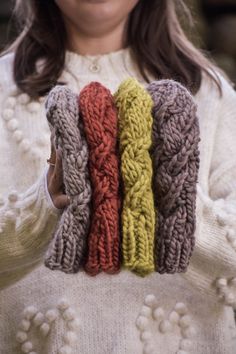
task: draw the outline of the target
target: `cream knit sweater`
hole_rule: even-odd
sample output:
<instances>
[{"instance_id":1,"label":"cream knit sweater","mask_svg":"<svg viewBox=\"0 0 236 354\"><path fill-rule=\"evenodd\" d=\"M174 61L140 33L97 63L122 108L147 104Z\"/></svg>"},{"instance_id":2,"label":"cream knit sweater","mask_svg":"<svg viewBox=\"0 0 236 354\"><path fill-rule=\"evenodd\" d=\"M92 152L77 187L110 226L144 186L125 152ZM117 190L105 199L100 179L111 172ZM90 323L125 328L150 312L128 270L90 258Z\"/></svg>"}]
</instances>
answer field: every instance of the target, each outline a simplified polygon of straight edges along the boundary
<instances>
[{"instance_id":1,"label":"cream knit sweater","mask_svg":"<svg viewBox=\"0 0 236 354\"><path fill-rule=\"evenodd\" d=\"M236 306L236 94L228 83L222 77L223 97L219 97L216 87L205 76L199 91L195 97L198 108L201 135L200 150L200 166L197 199L197 213L196 246L187 272L183 274L165 275L155 273L142 278L124 269L118 275L99 274L93 278L82 271L76 274L65 274L59 271L51 271L44 266L43 257L56 223L61 212L54 207L46 188L47 159L50 152L50 134L44 111L44 98L33 102L26 94L18 92L12 78L12 54L0 58L0 164L1 168L0 191L2 196L0 202L0 291L0 354L143 354L231 354L236 353L236 332L233 311ZM98 70L93 64L93 57L84 57L67 51L65 69L62 76L72 90L79 92L89 81L99 81L114 92L123 79L132 76L142 80L130 56L129 49L100 56Z\"/></svg>"}]
</instances>

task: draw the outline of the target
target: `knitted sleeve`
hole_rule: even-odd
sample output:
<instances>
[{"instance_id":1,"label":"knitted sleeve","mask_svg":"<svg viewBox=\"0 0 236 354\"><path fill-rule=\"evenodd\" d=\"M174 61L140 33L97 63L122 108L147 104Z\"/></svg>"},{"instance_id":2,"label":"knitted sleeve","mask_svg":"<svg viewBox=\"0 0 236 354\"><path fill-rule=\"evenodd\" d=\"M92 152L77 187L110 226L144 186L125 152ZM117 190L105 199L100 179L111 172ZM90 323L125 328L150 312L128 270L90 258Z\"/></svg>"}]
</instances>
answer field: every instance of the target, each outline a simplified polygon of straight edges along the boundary
<instances>
[{"instance_id":1,"label":"knitted sleeve","mask_svg":"<svg viewBox=\"0 0 236 354\"><path fill-rule=\"evenodd\" d=\"M198 226L196 232L196 242L195 249L188 270L184 275L194 285L199 289L213 296L217 295L219 300L226 304L236 308L236 203L236 93L227 81L222 78L223 96L219 99L218 106L218 119L212 153L209 177L208 178L208 190L204 190L202 186L198 185L197 204L197 218L199 218ZM208 119L217 119L217 117L212 118L209 114Z\"/></svg>"},{"instance_id":2,"label":"knitted sleeve","mask_svg":"<svg viewBox=\"0 0 236 354\"><path fill-rule=\"evenodd\" d=\"M8 200L2 200L0 208L0 290L18 280L30 271L41 260L50 241L53 230L60 214L60 210L56 208L53 204L47 189L47 180L46 182L47 168L38 179L28 190L21 194L11 193L8 196Z\"/></svg>"}]
</instances>

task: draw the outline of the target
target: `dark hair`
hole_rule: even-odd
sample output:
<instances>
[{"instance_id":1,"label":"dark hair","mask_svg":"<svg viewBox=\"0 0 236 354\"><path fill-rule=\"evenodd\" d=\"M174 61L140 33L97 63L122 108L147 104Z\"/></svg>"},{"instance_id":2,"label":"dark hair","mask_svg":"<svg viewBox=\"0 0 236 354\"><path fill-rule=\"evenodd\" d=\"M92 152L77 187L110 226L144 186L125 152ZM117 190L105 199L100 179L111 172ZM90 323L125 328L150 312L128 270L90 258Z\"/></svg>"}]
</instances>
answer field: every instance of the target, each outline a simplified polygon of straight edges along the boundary
<instances>
[{"instance_id":1,"label":"dark hair","mask_svg":"<svg viewBox=\"0 0 236 354\"><path fill-rule=\"evenodd\" d=\"M216 84L220 90L220 82L213 65L186 37L178 19L174 0L140 0L131 13L127 25L127 33L125 46L129 46L133 57L144 79L148 82L148 73L157 78L174 79L186 86L193 93L197 93L201 83L202 71L206 73ZM24 92L35 98L41 95L45 95L56 83L62 72L64 67L67 36L62 16L58 7L54 1L24 0L17 0L15 11L16 17L20 26L20 34L8 51L15 51L14 66L14 79L18 87ZM36 69L36 63L38 59L45 59L44 68L39 73ZM178 0L178 4L181 4L182 11L188 11L182 0Z\"/></svg>"}]
</instances>

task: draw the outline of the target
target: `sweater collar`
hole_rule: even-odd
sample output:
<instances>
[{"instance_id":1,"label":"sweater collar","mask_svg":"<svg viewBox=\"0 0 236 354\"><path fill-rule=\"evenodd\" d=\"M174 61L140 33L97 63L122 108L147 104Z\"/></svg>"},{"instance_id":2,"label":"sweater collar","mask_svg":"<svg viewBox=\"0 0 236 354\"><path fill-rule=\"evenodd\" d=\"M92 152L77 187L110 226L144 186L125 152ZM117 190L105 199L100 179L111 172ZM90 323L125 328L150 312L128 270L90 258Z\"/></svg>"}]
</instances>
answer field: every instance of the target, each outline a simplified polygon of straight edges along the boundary
<instances>
[{"instance_id":1,"label":"sweater collar","mask_svg":"<svg viewBox=\"0 0 236 354\"><path fill-rule=\"evenodd\" d=\"M104 77L106 76L111 79L111 76L113 73L117 76L123 77L125 74L131 76L137 76L137 70L136 65L131 56L131 52L130 48L125 48L120 50L100 55L83 55L67 50L65 57L65 70L69 72L78 77L90 75L95 77L101 75ZM95 67L97 64L97 68Z\"/></svg>"}]
</instances>

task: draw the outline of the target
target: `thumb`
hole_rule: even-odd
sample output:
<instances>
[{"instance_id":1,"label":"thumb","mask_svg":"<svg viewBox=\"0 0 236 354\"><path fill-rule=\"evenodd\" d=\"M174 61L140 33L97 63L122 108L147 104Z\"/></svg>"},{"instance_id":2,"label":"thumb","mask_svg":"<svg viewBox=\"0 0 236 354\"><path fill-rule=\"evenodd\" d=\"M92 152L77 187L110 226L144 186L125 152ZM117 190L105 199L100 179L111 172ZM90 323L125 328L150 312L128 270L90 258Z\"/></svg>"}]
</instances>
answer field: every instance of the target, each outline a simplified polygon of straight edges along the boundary
<instances>
[{"instance_id":1,"label":"thumb","mask_svg":"<svg viewBox=\"0 0 236 354\"><path fill-rule=\"evenodd\" d=\"M63 194L59 194L54 196L54 200L53 202L56 208L61 209L62 209L70 205L70 199L68 195Z\"/></svg>"}]
</instances>

